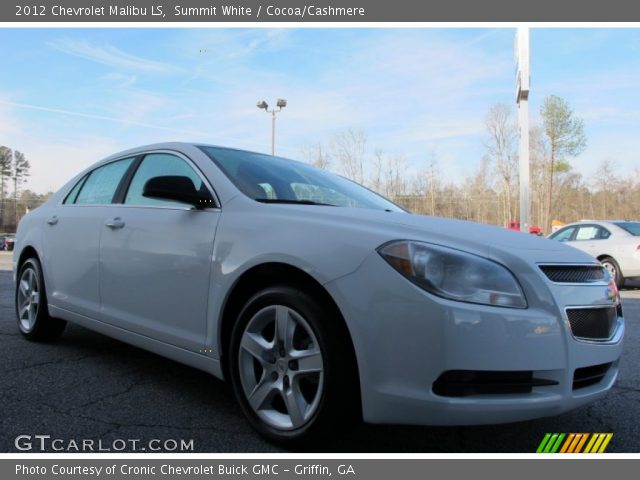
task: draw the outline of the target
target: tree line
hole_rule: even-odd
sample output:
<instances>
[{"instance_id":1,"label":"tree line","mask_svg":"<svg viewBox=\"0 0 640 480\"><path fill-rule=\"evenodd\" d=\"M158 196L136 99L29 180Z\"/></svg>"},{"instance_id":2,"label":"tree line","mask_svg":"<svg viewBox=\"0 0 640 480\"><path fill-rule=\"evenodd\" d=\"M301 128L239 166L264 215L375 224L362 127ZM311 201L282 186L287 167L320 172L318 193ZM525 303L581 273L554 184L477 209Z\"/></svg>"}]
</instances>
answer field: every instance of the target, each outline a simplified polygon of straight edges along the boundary
<instances>
[{"instance_id":1,"label":"tree line","mask_svg":"<svg viewBox=\"0 0 640 480\"><path fill-rule=\"evenodd\" d=\"M426 151L418 166L410 167L404 154L389 154L379 147L371 147L367 133L358 127L337 132L329 142L303 146L301 153L305 160L319 168L334 171L376 191L415 213L462 219L504 226L519 218L518 131L515 111L510 105L498 103L490 106L484 120L483 154L476 169L462 178L445 181L437 150ZM640 202L640 170L637 166L632 175L619 173L616 161L604 158L594 175L587 177L568 160L580 155L587 146L583 120L576 115L566 100L552 95L545 99L540 109L541 123L530 128L530 176L531 224L542 228L548 234L554 219L566 223L582 219L638 219ZM51 194L40 195L21 188L30 173L30 164L23 153L4 146L0 148L0 231L13 231L21 215L45 201Z\"/></svg>"},{"instance_id":2,"label":"tree line","mask_svg":"<svg viewBox=\"0 0 640 480\"><path fill-rule=\"evenodd\" d=\"M426 152L418 168L410 168L403 154L386 154L381 148L370 148L368 136L364 130L355 128L339 132L326 144L318 143L303 147L301 152L305 160L318 167L334 171L381 193L414 213L456 218L504 226L519 219L519 196L518 129L515 110L509 105L498 102L489 108L484 120L485 131L482 156L475 171L456 181L445 181L436 149ZM604 159L594 175L586 177L570 163L570 159L577 157L586 150L587 140L584 130L584 121L576 115L566 100L554 95L545 98L540 109L541 123L530 128L530 180L531 224L541 227L545 233L550 233L552 222L556 220L566 223L587 218L638 218L640 201L640 171L637 167L633 175L621 175L614 160Z\"/></svg>"},{"instance_id":3,"label":"tree line","mask_svg":"<svg viewBox=\"0 0 640 480\"><path fill-rule=\"evenodd\" d=\"M5 146L0 146L0 231L13 231L24 211L20 212L19 206L24 199L20 189L30 174L30 164L24 153Z\"/></svg>"}]
</instances>

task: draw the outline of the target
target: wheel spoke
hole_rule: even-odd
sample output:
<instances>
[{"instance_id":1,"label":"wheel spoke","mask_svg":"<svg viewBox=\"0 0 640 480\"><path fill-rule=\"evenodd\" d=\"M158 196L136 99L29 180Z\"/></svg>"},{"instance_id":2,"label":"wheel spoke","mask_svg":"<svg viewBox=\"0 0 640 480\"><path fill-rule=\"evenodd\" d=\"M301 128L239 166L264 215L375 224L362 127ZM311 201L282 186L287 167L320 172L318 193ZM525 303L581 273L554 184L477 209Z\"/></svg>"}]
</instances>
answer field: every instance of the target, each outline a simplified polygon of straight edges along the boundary
<instances>
[{"instance_id":1,"label":"wheel spoke","mask_svg":"<svg viewBox=\"0 0 640 480\"><path fill-rule=\"evenodd\" d=\"M283 306L278 306L276 309L276 338L281 345L283 345L285 352L291 351L292 347L295 325L294 321L290 318L289 309Z\"/></svg>"},{"instance_id":2,"label":"wheel spoke","mask_svg":"<svg viewBox=\"0 0 640 480\"><path fill-rule=\"evenodd\" d=\"M29 293L28 291L29 289L29 284L26 279L26 275L25 274L20 282L20 287L19 285L20 292L23 296L27 297Z\"/></svg>"},{"instance_id":3,"label":"wheel spoke","mask_svg":"<svg viewBox=\"0 0 640 480\"><path fill-rule=\"evenodd\" d=\"M248 400L254 410L258 410L261 409L267 399L274 390L275 389L275 385L270 379L263 377L253 390L248 396Z\"/></svg>"},{"instance_id":4,"label":"wheel spoke","mask_svg":"<svg viewBox=\"0 0 640 480\"><path fill-rule=\"evenodd\" d=\"M313 349L314 350L295 351L295 355L291 355L293 359L297 360L298 367L296 370L296 375L304 374L317 373L323 371L323 365L322 356L319 350Z\"/></svg>"},{"instance_id":5,"label":"wheel spoke","mask_svg":"<svg viewBox=\"0 0 640 480\"><path fill-rule=\"evenodd\" d=\"M19 318L22 320L25 319L25 313L29 311L30 306L27 302L20 306L19 314Z\"/></svg>"},{"instance_id":6,"label":"wheel spoke","mask_svg":"<svg viewBox=\"0 0 640 480\"><path fill-rule=\"evenodd\" d=\"M293 384L285 391L284 398L288 414L291 420L293 428L296 428L300 426L304 423L304 407L300 403L303 398L301 393L297 385Z\"/></svg>"},{"instance_id":7,"label":"wheel spoke","mask_svg":"<svg viewBox=\"0 0 640 480\"><path fill-rule=\"evenodd\" d=\"M262 363L265 363L265 356L267 352L271 346L268 342L255 334L245 332L242 338L240 347L249 353L255 358Z\"/></svg>"},{"instance_id":8,"label":"wheel spoke","mask_svg":"<svg viewBox=\"0 0 640 480\"><path fill-rule=\"evenodd\" d=\"M31 299L32 304L37 305L39 304L39 294L37 291L33 291L35 292L32 292Z\"/></svg>"}]
</instances>

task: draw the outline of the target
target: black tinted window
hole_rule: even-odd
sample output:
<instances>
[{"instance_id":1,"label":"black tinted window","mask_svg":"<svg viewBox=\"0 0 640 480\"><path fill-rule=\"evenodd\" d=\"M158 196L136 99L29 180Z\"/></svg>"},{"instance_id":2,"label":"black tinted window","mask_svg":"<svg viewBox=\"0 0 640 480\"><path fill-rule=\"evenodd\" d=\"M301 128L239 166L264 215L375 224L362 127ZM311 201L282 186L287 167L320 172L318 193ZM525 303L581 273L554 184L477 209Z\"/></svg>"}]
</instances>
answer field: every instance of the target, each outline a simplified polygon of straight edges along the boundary
<instances>
[{"instance_id":1,"label":"black tinted window","mask_svg":"<svg viewBox=\"0 0 640 480\"><path fill-rule=\"evenodd\" d=\"M621 228L626 231L632 235L636 236L640 236L640 222L616 222L615 225Z\"/></svg>"},{"instance_id":2,"label":"black tinted window","mask_svg":"<svg viewBox=\"0 0 640 480\"><path fill-rule=\"evenodd\" d=\"M602 227L600 227L600 232L599 239L607 239L610 237L611 233L606 229Z\"/></svg>"},{"instance_id":3,"label":"black tinted window","mask_svg":"<svg viewBox=\"0 0 640 480\"><path fill-rule=\"evenodd\" d=\"M218 166L236 186L243 193L253 199L266 202L307 203L325 204L334 206L364 208L397 211L403 211L398 206L360 185L340 176L318 169L306 164L278 157L245 151L203 146L201 148Z\"/></svg>"}]
</instances>

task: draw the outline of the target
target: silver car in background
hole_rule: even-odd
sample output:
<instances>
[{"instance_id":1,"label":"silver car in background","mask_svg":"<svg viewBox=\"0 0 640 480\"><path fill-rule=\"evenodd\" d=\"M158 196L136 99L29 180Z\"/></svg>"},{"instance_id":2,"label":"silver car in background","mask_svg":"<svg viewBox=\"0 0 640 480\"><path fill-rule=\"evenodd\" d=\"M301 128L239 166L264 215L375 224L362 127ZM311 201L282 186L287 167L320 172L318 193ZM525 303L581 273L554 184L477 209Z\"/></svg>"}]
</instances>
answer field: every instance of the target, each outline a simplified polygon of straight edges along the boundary
<instances>
[{"instance_id":1,"label":"silver car in background","mask_svg":"<svg viewBox=\"0 0 640 480\"><path fill-rule=\"evenodd\" d=\"M623 287L626 278L640 277L640 221L616 220L601 221L587 220L578 222L566 225L549 236L553 240L559 241L586 252L599 260L615 281L618 288Z\"/></svg>"},{"instance_id":2,"label":"silver car in background","mask_svg":"<svg viewBox=\"0 0 640 480\"><path fill-rule=\"evenodd\" d=\"M557 242L482 224L409 214L391 202L349 180L298 162L252 152L202 145L167 143L133 149L111 156L76 176L42 206L26 215L19 224L13 257L18 330L29 340L48 340L60 335L69 321L228 379L247 419L264 437L286 444L332 438L356 418L373 423L428 425L461 425L509 422L559 414L603 397L616 380L625 327L617 288L601 265L591 256Z\"/></svg>"}]
</instances>

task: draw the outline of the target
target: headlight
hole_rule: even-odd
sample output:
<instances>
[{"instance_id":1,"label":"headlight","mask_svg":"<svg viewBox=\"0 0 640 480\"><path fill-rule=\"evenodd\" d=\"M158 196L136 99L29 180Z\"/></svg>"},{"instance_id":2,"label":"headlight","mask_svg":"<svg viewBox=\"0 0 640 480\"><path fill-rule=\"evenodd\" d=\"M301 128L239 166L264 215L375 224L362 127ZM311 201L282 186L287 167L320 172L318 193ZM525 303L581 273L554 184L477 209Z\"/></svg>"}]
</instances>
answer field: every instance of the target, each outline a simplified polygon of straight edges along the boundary
<instances>
[{"instance_id":1,"label":"headlight","mask_svg":"<svg viewBox=\"0 0 640 480\"><path fill-rule=\"evenodd\" d=\"M445 298L464 302L516 308L526 308L527 304L520 286L509 270L499 264L484 258L457 250L425 243L410 241L397 241L382 246L378 251L387 262L410 281L431 293Z\"/></svg>"}]
</instances>

